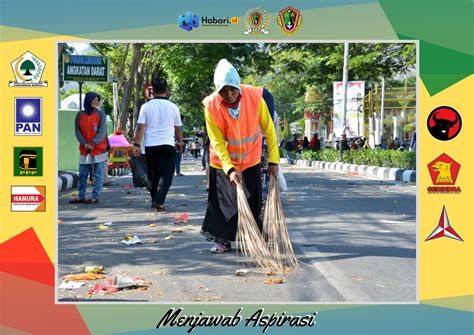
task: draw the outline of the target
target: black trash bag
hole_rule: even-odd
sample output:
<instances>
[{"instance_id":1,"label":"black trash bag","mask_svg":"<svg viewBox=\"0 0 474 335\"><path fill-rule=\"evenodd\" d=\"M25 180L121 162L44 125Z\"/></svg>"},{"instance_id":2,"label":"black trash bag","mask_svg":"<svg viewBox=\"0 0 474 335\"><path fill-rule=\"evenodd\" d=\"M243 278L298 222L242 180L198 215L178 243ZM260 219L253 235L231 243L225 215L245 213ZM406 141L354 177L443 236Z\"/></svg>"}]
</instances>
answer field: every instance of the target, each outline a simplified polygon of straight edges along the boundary
<instances>
[{"instance_id":1,"label":"black trash bag","mask_svg":"<svg viewBox=\"0 0 474 335\"><path fill-rule=\"evenodd\" d=\"M139 155L138 157L131 155L129 159L131 170L133 177L133 183L134 187L139 187L141 188L146 187L149 191L150 187L150 183L148 177L145 155Z\"/></svg>"}]
</instances>

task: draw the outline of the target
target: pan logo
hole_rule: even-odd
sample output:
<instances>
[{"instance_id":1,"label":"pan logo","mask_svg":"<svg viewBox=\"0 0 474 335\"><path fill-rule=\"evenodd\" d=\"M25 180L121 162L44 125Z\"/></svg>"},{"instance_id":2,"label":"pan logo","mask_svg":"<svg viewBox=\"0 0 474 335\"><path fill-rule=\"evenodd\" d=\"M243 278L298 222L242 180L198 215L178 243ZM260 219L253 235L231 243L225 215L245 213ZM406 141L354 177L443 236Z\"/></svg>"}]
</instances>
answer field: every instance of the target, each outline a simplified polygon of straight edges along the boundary
<instances>
[{"instance_id":1,"label":"pan logo","mask_svg":"<svg viewBox=\"0 0 474 335\"><path fill-rule=\"evenodd\" d=\"M428 117L427 123L428 129L431 135L435 138L442 141L447 141L452 139L456 137L459 133L461 131L462 123L461 117L457 111L451 107L445 106L440 106L431 112Z\"/></svg>"},{"instance_id":2,"label":"pan logo","mask_svg":"<svg viewBox=\"0 0 474 335\"><path fill-rule=\"evenodd\" d=\"M35 98L15 98L14 106L15 108L15 136L42 136L42 98Z\"/></svg>"},{"instance_id":3,"label":"pan logo","mask_svg":"<svg viewBox=\"0 0 474 335\"><path fill-rule=\"evenodd\" d=\"M435 229L428 237L424 242L436 239L442 237L446 237L454 239L459 241L463 241L463 240L456 232L451 226L449 220L445 206L443 206L443 210L442 210L440 219L439 220L438 225Z\"/></svg>"},{"instance_id":4,"label":"pan logo","mask_svg":"<svg viewBox=\"0 0 474 335\"><path fill-rule=\"evenodd\" d=\"M43 74L46 63L32 53L28 51L13 61L11 65L16 81L9 81L9 87L47 87L49 82L45 81L41 81L42 74Z\"/></svg>"},{"instance_id":5,"label":"pan logo","mask_svg":"<svg viewBox=\"0 0 474 335\"><path fill-rule=\"evenodd\" d=\"M11 212L44 212L46 209L46 186L11 186Z\"/></svg>"},{"instance_id":6,"label":"pan logo","mask_svg":"<svg viewBox=\"0 0 474 335\"><path fill-rule=\"evenodd\" d=\"M189 11L178 17L178 23L179 27L189 32L193 30L193 28L198 28L200 19L199 16L196 15Z\"/></svg>"},{"instance_id":7,"label":"pan logo","mask_svg":"<svg viewBox=\"0 0 474 335\"><path fill-rule=\"evenodd\" d=\"M433 185L437 186L431 186L427 189L429 193L461 193L461 188L458 186L454 186L456 182L461 166L460 164L444 153L432 161L427 165Z\"/></svg>"},{"instance_id":8,"label":"pan logo","mask_svg":"<svg viewBox=\"0 0 474 335\"><path fill-rule=\"evenodd\" d=\"M43 176L43 147L14 147L14 176Z\"/></svg>"}]
</instances>

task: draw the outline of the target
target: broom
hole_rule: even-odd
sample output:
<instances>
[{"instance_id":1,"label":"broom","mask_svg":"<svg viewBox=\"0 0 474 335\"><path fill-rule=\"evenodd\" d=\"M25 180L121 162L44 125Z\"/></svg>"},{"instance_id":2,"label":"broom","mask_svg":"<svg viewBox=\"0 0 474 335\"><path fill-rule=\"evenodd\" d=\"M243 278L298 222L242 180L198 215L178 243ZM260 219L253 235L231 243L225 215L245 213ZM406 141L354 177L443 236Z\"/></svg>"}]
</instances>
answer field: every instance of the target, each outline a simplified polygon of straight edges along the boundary
<instances>
[{"instance_id":1,"label":"broom","mask_svg":"<svg viewBox=\"0 0 474 335\"><path fill-rule=\"evenodd\" d=\"M261 233L256 223L255 219L247 201L244 191L240 183L237 187L238 226L237 228L236 241L244 255L253 259L257 265L265 269L273 270L277 270L281 269L268 249Z\"/></svg>"},{"instance_id":2,"label":"broom","mask_svg":"<svg viewBox=\"0 0 474 335\"><path fill-rule=\"evenodd\" d=\"M278 264L278 267L284 269L297 269L299 266L298 260L295 256L286 225L276 178L272 174L270 178L268 194L265 209L265 213L263 225L263 234L264 238L267 242L268 248Z\"/></svg>"}]
</instances>

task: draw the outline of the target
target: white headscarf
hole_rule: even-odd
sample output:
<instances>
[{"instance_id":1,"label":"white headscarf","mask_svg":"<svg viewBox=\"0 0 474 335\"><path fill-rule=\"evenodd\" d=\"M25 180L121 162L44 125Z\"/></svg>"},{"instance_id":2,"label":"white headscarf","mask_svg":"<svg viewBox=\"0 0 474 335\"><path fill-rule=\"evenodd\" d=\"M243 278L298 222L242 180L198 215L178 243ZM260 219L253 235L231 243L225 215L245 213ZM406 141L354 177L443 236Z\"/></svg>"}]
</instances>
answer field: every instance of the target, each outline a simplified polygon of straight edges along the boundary
<instances>
[{"instance_id":1,"label":"white headscarf","mask_svg":"<svg viewBox=\"0 0 474 335\"><path fill-rule=\"evenodd\" d=\"M238 89L241 94L240 81L240 77L237 71L233 65L229 63L226 59L221 59L218 64L215 70L214 77L214 83L216 87L217 93L225 86L231 86Z\"/></svg>"}]
</instances>

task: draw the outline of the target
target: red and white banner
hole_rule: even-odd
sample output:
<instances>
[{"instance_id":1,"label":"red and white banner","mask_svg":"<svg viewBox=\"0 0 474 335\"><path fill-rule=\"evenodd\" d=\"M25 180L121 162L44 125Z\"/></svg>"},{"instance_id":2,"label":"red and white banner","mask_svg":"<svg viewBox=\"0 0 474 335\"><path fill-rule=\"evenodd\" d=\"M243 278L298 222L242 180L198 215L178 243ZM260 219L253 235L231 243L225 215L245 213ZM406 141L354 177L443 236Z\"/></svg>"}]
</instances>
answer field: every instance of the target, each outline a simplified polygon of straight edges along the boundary
<instances>
[{"instance_id":1,"label":"red and white banner","mask_svg":"<svg viewBox=\"0 0 474 335\"><path fill-rule=\"evenodd\" d=\"M46 186L11 186L11 212L44 212L46 207Z\"/></svg>"}]
</instances>

